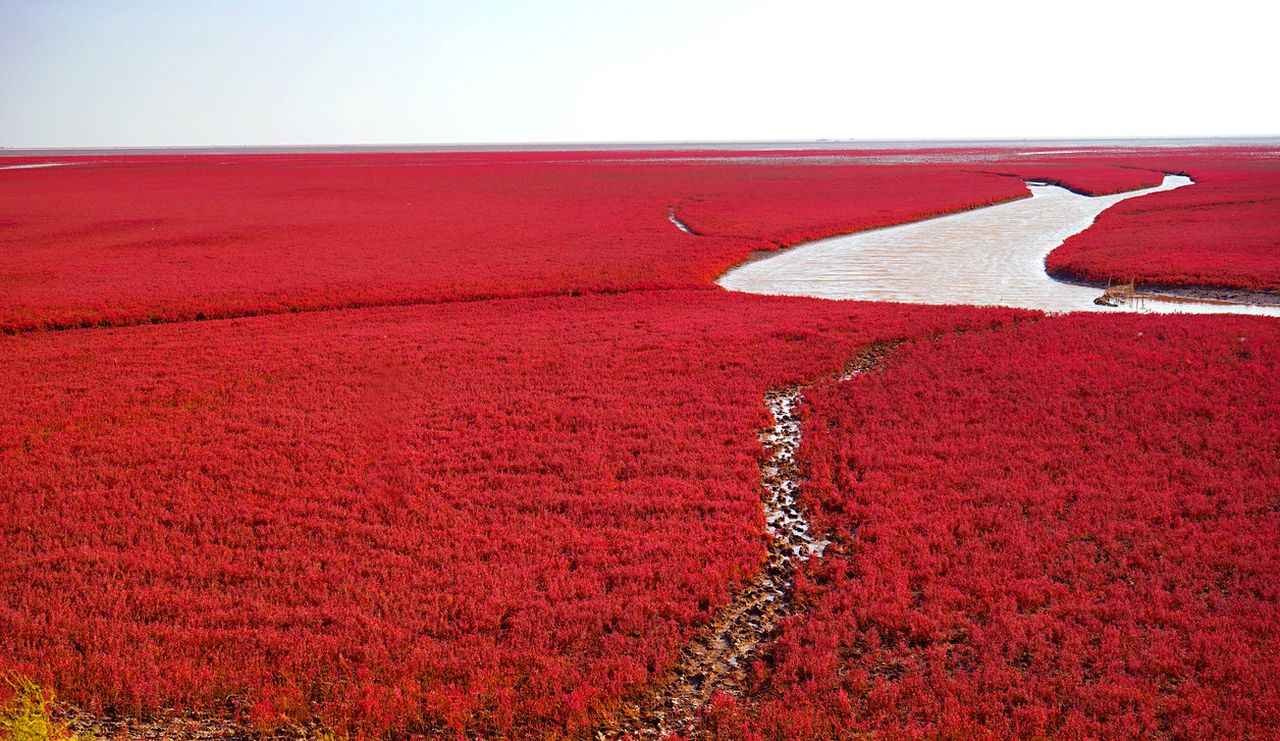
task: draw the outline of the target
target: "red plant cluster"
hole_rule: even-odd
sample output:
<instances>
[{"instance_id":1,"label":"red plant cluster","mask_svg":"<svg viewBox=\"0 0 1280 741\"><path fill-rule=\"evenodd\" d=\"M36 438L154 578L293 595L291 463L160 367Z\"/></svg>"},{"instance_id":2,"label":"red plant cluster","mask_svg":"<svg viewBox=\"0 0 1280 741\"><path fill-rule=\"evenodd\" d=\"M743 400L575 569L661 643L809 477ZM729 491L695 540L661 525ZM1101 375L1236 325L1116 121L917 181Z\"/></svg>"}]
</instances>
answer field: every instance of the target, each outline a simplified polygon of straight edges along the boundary
<instances>
[{"instance_id":1,"label":"red plant cluster","mask_svg":"<svg viewBox=\"0 0 1280 741\"><path fill-rule=\"evenodd\" d=\"M1114 158L1091 158L1084 160L1067 160L1048 163L1034 162L1001 163L992 167L990 171L1027 180L1045 182L1057 185L1085 196L1101 196L1158 186L1163 182L1164 173L1154 169L1118 164Z\"/></svg>"},{"instance_id":2,"label":"red plant cluster","mask_svg":"<svg viewBox=\"0 0 1280 741\"><path fill-rule=\"evenodd\" d=\"M1091 228L1071 238L1047 258L1050 274L1097 283L1133 277L1148 285L1225 287L1255 291L1280 291L1280 160L1272 153L1244 153L1231 157L1205 155L1163 156L1164 166L1191 174L1196 185L1122 202L1105 211Z\"/></svg>"},{"instance_id":3,"label":"red plant cluster","mask_svg":"<svg viewBox=\"0 0 1280 741\"><path fill-rule=\"evenodd\" d=\"M329 727L371 734L401 734L425 727L494 735L583 733L597 717L671 664L680 645L759 568L764 552L755 431L766 424L762 391L832 371L867 342L995 323L1013 312L772 299L703 289L396 307L0 337L8 386L0 426L0 669L20 669L88 708L136 713L163 707L229 709L221 702L230 695L246 720L268 729L273 718L318 716Z\"/></svg>"},{"instance_id":4,"label":"red plant cluster","mask_svg":"<svg viewBox=\"0 0 1280 741\"><path fill-rule=\"evenodd\" d=\"M66 167L0 172L0 330L9 331L223 317L314 309L680 287L704 287L752 251L827 233L886 225L1027 195L1015 179L929 167L852 167L778 160L766 166L701 160L579 158L549 161L549 153L472 153L455 155L316 155L152 157L78 161ZM668 219L673 206L698 229L724 238L697 238L679 231Z\"/></svg>"},{"instance_id":5,"label":"red plant cluster","mask_svg":"<svg viewBox=\"0 0 1280 741\"><path fill-rule=\"evenodd\" d=\"M989 174L915 166L826 165L819 167L754 167L736 175L732 199L684 198L676 208L676 216L696 233L711 236L762 238L771 243L764 247L787 246L816 239L986 206L1029 196L1027 189L1016 179ZM850 185L855 182L867 190L855 191ZM990 180L973 181L978 174Z\"/></svg>"},{"instance_id":6,"label":"red plant cluster","mask_svg":"<svg viewBox=\"0 0 1280 741\"><path fill-rule=\"evenodd\" d=\"M797 596L809 612L784 627L771 666L759 665L755 678L756 715L725 702L711 714L724 738L843 738L874 731L888 737L1209 738L1275 737L1280 731L1280 428L1280 327L1275 320L1237 317L1071 317L1041 320L904 348L883 371L811 391L803 458L812 473L805 496L843 545L808 573Z\"/></svg>"}]
</instances>

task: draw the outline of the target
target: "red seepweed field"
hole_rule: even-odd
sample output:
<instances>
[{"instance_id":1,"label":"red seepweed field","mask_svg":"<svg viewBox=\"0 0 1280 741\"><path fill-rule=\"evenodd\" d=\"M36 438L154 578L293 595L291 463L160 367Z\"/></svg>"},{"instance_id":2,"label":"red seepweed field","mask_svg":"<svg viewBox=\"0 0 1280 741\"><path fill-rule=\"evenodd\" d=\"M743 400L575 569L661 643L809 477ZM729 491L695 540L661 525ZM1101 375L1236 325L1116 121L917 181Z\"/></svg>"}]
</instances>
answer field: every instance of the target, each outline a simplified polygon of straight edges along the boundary
<instances>
[{"instance_id":1,"label":"red seepweed field","mask_svg":"<svg viewBox=\"0 0 1280 741\"><path fill-rule=\"evenodd\" d=\"M1052 318L926 342L901 350L882 372L813 390L804 452L817 522L847 543L847 557L821 561L808 571L799 596L810 608L779 636L772 662L757 667L750 713L728 706L717 717L722 737L857 737L870 732L892 737L1242 738L1271 736L1280 726L1280 514L1280 327L1274 319L1235 317L1075 317Z\"/></svg>"},{"instance_id":2,"label":"red seepweed field","mask_svg":"<svg viewBox=\"0 0 1280 741\"><path fill-rule=\"evenodd\" d=\"M720 273L757 251L826 234L880 226L1027 196L1017 179L948 168L792 164L769 167L712 161L604 160L526 161L525 157L417 155L315 155L311 156L168 157L91 160L56 168L5 172L0 184L4 229L0 236L0 327L7 331L143 323L349 307L708 286ZM668 219L673 210L703 237L684 234Z\"/></svg>"},{"instance_id":3,"label":"red seepweed field","mask_svg":"<svg viewBox=\"0 0 1280 741\"><path fill-rule=\"evenodd\" d=\"M9 402L4 443L6 611L1 618L11 661L78 698L131 712L213 703L240 694L260 724L273 712L316 712L328 724L383 734L429 727L502 734L548 729L581 734L611 702L661 672L681 640L757 568L763 554L754 433L763 423L764 389L821 374L870 342L1002 320L1008 313L975 310L947 316L883 306L809 305L706 291L501 301L8 337L11 371L28 380Z\"/></svg>"},{"instance_id":4,"label":"red seepweed field","mask_svg":"<svg viewBox=\"0 0 1280 741\"><path fill-rule=\"evenodd\" d=\"M1280 490L1280 339L1274 318L1079 315L752 296L724 292L711 281L754 251L1026 197L1022 177L1098 194L1156 185L1164 172L1188 172L1196 186L1122 202L1050 256L1048 268L1088 280L1131 274L1151 283L1268 290L1276 264L1276 157L1253 151L1191 150L1016 156L997 150L901 152L521 153L112 157L0 174L0 354L6 388L0 431L0 669L28 675L89 716L130 720L208 714L247 734L326 730L355 737L591 738L676 668L683 648L761 571L768 541L759 498L766 390L805 383L802 504L834 545L799 570L791 615L759 650L737 695L716 697L689 733L722 738L937 737L1266 737L1280 732L1276 492ZM901 342L879 369L839 383L832 376L869 345Z\"/></svg>"},{"instance_id":5,"label":"red seepweed field","mask_svg":"<svg viewBox=\"0 0 1280 741\"><path fill-rule=\"evenodd\" d=\"M1104 282L1110 277L1135 277L1151 285L1179 287L1212 287L1269 293L1273 302L1280 293L1280 162L1273 153L1240 154L1231 158L1164 158L1163 166L1186 170L1195 180L1197 185L1124 202L1102 214L1093 228L1070 239L1050 256L1048 266L1051 273L1094 282Z\"/></svg>"}]
</instances>

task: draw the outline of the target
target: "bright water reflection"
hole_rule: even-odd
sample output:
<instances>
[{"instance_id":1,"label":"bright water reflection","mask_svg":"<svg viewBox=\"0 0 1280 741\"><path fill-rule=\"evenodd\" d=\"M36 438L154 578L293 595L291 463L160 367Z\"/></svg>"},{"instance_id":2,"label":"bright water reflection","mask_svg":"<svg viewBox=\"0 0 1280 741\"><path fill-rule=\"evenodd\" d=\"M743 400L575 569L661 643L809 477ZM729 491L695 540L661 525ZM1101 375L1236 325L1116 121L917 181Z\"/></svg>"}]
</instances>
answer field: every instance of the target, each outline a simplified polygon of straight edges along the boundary
<instances>
[{"instance_id":1,"label":"bright water reflection","mask_svg":"<svg viewBox=\"0 0 1280 741\"><path fill-rule=\"evenodd\" d=\"M1138 307L1111 308L1094 305L1100 289L1060 282L1049 277L1044 270L1045 257L1067 238L1088 228L1102 211L1121 200L1190 185L1190 178L1170 175L1157 187L1109 196L1085 197L1056 186L1030 184L1031 198L909 224L829 238L786 249L731 269L717 283L730 290L760 294L913 303L1005 306L1053 311L1135 311L1204 313L1244 313L1280 316L1280 307L1198 302L1145 301Z\"/></svg>"}]
</instances>

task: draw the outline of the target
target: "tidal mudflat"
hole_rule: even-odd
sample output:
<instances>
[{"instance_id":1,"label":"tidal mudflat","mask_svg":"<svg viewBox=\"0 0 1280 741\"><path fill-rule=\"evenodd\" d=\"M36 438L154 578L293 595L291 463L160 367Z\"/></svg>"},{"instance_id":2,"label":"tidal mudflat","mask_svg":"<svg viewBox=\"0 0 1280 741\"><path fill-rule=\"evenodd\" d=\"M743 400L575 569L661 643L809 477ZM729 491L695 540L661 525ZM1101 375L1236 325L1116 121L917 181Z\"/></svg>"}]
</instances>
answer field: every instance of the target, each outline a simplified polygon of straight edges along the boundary
<instances>
[{"instance_id":1,"label":"tidal mudflat","mask_svg":"<svg viewBox=\"0 0 1280 741\"><path fill-rule=\"evenodd\" d=\"M1051 278L1044 270L1046 256L1069 237L1088 228L1099 214L1121 200L1194 185L1190 177L1169 174L1158 187L1099 197L1083 196L1058 186L1029 182L1030 198L912 223L829 238L763 255L727 272L717 283L730 290L760 294L943 305L952 304L1013 307L1051 311L1132 311L1166 313L1235 313L1280 316L1280 307L1214 302L1148 298L1116 308L1094 304L1101 292L1097 287L1068 283Z\"/></svg>"}]
</instances>

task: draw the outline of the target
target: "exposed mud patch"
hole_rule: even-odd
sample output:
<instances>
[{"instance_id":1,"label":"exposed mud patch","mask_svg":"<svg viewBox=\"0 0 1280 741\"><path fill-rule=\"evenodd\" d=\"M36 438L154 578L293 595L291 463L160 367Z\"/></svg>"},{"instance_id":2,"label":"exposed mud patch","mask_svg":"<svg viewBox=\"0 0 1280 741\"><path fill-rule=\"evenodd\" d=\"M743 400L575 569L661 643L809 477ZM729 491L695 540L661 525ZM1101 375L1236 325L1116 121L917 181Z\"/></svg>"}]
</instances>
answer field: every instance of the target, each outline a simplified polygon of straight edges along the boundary
<instances>
[{"instance_id":1,"label":"exposed mud patch","mask_svg":"<svg viewBox=\"0 0 1280 741\"><path fill-rule=\"evenodd\" d=\"M1186 302L1231 305L1248 304L1262 306L1280 306L1280 291L1254 290L1235 288L1207 286L1179 286L1143 283L1137 286L1142 297L1151 301L1161 301L1173 303ZM1066 272L1052 272L1050 276L1062 282L1087 287L1099 291L1106 287L1105 283L1081 278Z\"/></svg>"},{"instance_id":2,"label":"exposed mud patch","mask_svg":"<svg viewBox=\"0 0 1280 741\"><path fill-rule=\"evenodd\" d=\"M669 210L668 218L680 231L693 236L702 236L693 230L678 217L674 207Z\"/></svg>"},{"instance_id":3,"label":"exposed mud patch","mask_svg":"<svg viewBox=\"0 0 1280 741\"><path fill-rule=\"evenodd\" d=\"M231 739L254 739L246 730L229 721L200 716L146 720L115 718L110 719L78 715L68 721L68 726L79 735L100 739L160 740L195 741L223 741Z\"/></svg>"},{"instance_id":4,"label":"exposed mud patch","mask_svg":"<svg viewBox=\"0 0 1280 741\"><path fill-rule=\"evenodd\" d=\"M758 434L767 456L760 464L762 500L769 540L763 572L718 613L705 632L682 650L674 668L657 688L629 703L597 731L597 738L659 739L674 734L698 739L697 714L716 692L740 695L750 663L764 656L764 647L774 636L781 619L793 613L791 591L797 564L810 558L821 558L830 542L814 532L798 501L803 474L796 459L803 433L798 409L806 386L790 386L767 391L763 399L773 418L772 425ZM839 381L847 380L878 365L896 344L877 344L862 353L836 376Z\"/></svg>"},{"instance_id":5,"label":"exposed mud patch","mask_svg":"<svg viewBox=\"0 0 1280 741\"><path fill-rule=\"evenodd\" d=\"M1098 215L1119 201L1193 185L1189 176L1167 175L1160 186L1104 196L1086 197L1059 187L1028 181L1031 197L929 219L809 242L740 264L722 275L716 283L730 290L769 295L792 295L831 299L1013 307L1055 312L1084 311L1119 311L1280 315L1280 308L1274 305L1209 300L1186 291L1176 300L1150 294L1145 300L1113 308L1094 304L1102 289L1057 280L1045 272L1045 258L1068 238L1090 227Z\"/></svg>"},{"instance_id":6,"label":"exposed mud patch","mask_svg":"<svg viewBox=\"0 0 1280 741\"><path fill-rule=\"evenodd\" d=\"M122 740L143 741L303 741L333 737L318 726L287 723L273 730L255 729L227 718L207 713L186 711L169 715L163 714L146 719L108 715L95 715L76 710L64 708L60 715L70 729L82 736L108 741Z\"/></svg>"}]
</instances>

